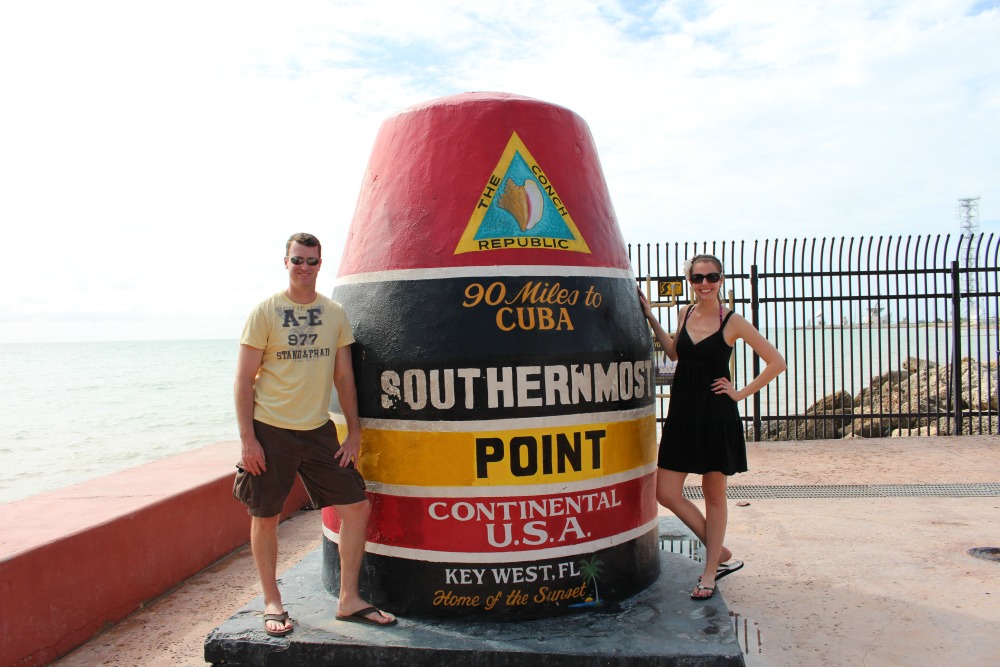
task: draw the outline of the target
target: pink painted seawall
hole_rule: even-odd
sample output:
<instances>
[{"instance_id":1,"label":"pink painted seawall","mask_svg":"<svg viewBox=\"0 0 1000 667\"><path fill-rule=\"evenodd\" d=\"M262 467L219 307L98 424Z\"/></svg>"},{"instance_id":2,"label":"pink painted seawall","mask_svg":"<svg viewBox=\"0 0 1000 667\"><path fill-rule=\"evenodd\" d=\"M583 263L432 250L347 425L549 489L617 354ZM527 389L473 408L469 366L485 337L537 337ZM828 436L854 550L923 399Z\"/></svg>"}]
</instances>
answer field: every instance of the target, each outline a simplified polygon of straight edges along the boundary
<instances>
[{"instance_id":1,"label":"pink painted seawall","mask_svg":"<svg viewBox=\"0 0 1000 667\"><path fill-rule=\"evenodd\" d=\"M0 665L44 665L82 644L110 624L115 623L248 541L249 518L244 507L230 495L240 446L235 442L223 442L55 491L0 505L0 597L3 601L0 616ZM309 499L298 481L284 508L283 519L304 506Z\"/></svg>"}]
</instances>

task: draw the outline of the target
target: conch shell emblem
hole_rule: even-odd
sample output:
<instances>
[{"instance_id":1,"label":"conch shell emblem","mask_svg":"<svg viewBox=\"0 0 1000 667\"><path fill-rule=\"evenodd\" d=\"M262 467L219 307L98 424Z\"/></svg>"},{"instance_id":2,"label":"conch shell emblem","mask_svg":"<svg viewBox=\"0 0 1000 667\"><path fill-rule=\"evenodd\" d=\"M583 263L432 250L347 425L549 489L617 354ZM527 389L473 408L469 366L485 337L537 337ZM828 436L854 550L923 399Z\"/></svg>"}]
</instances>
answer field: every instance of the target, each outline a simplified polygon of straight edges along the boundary
<instances>
[{"instance_id":1,"label":"conch shell emblem","mask_svg":"<svg viewBox=\"0 0 1000 667\"><path fill-rule=\"evenodd\" d=\"M544 207L543 195L537 183L532 179L527 179L522 187L518 185L509 177L506 182L504 193L497 199L497 205L515 218L522 232L529 230L535 226L541 219Z\"/></svg>"}]
</instances>

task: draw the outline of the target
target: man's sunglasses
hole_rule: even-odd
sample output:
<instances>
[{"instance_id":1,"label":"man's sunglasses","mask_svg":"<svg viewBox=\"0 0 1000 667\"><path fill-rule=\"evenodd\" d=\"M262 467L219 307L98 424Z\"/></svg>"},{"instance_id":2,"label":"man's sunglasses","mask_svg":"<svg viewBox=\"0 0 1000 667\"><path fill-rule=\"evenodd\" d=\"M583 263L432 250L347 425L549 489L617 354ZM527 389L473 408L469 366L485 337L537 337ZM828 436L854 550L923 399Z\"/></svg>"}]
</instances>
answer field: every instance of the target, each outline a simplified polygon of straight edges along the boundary
<instances>
[{"instance_id":1,"label":"man's sunglasses","mask_svg":"<svg viewBox=\"0 0 1000 667\"><path fill-rule=\"evenodd\" d=\"M292 264L297 266L303 264L303 262L307 263L310 266L315 266L319 264L320 260L319 258L313 257L304 258L299 256L292 256L287 258Z\"/></svg>"},{"instance_id":2,"label":"man's sunglasses","mask_svg":"<svg viewBox=\"0 0 1000 667\"><path fill-rule=\"evenodd\" d=\"M691 275L690 278L691 283L696 284L701 284L705 279L709 283L718 283L722 278L722 274L717 272L706 274L702 274L696 273Z\"/></svg>"}]
</instances>

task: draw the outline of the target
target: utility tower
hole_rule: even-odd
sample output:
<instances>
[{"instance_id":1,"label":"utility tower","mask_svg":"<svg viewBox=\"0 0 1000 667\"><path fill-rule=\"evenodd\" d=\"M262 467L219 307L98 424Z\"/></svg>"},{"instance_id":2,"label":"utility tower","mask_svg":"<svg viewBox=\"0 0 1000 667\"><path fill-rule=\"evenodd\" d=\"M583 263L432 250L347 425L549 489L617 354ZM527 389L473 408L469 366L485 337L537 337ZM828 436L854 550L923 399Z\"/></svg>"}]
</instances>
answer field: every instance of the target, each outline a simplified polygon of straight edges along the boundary
<instances>
[{"instance_id":1,"label":"utility tower","mask_svg":"<svg viewBox=\"0 0 1000 667\"><path fill-rule=\"evenodd\" d=\"M965 270L962 275L962 284L963 292L968 296L978 292L979 283L978 278L978 246L975 238L979 232L979 197L972 198L959 198L958 216L961 233L960 252L960 265ZM978 297L966 296L965 303L965 314L969 321L978 322L980 306Z\"/></svg>"}]
</instances>

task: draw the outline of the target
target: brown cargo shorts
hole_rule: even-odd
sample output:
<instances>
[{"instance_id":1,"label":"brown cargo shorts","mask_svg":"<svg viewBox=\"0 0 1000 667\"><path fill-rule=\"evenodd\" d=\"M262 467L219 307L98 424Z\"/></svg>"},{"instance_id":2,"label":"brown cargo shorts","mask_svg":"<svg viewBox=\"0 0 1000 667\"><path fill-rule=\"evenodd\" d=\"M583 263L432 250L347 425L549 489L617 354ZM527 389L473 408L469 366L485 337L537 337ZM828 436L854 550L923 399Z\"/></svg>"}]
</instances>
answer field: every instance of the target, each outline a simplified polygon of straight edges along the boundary
<instances>
[{"instance_id":1,"label":"brown cargo shorts","mask_svg":"<svg viewBox=\"0 0 1000 667\"><path fill-rule=\"evenodd\" d=\"M254 420L254 432L264 450L266 470L259 475L252 475L238 465L233 491L234 496L248 507L248 514L257 517L271 517L280 514L298 473L314 507L353 504L367 499L365 482L352 463L343 467L334 455L341 449L335 426L331 420L316 430L300 431L276 427Z\"/></svg>"}]
</instances>

